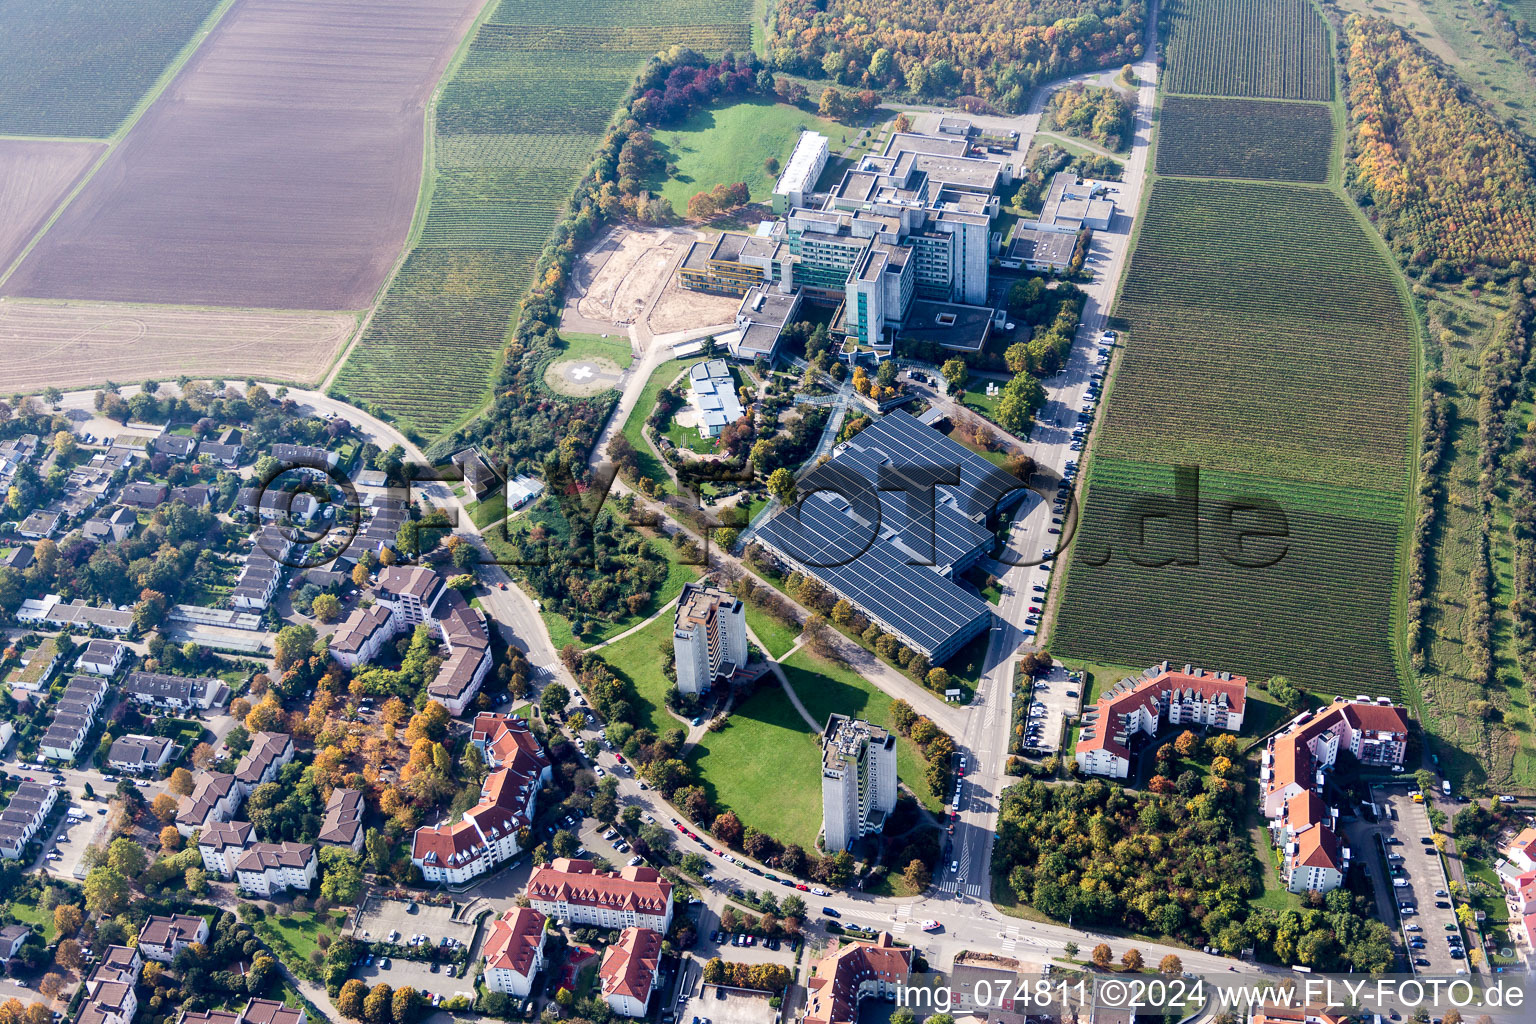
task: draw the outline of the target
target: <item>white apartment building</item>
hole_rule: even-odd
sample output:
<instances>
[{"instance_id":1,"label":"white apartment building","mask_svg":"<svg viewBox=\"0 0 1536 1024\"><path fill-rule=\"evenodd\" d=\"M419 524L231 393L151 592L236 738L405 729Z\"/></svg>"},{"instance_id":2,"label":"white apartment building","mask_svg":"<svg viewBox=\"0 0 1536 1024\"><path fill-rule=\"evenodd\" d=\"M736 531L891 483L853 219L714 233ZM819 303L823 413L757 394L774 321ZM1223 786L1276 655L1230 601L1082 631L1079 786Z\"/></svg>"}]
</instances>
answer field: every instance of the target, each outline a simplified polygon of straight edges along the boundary
<instances>
[{"instance_id":1,"label":"white apartment building","mask_svg":"<svg viewBox=\"0 0 1536 1024\"><path fill-rule=\"evenodd\" d=\"M546 937L544 914L530 908L512 907L493 923L483 948L485 967L483 978L489 990L519 997L526 997L531 993L534 976L545 966L544 950Z\"/></svg>"},{"instance_id":2,"label":"white apartment building","mask_svg":"<svg viewBox=\"0 0 1536 1024\"><path fill-rule=\"evenodd\" d=\"M598 974L601 991L611 1010L618 1015L633 1018L645 1018L651 995L659 978L659 965L663 936L657 931L647 928L630 927L624 929L618 941L605 950Z\"/></svg>"},{"instance_id":3,"label":"white apartment building","mask_svg":"<svg viewBox=\"0 0 1536 1024\"><path fill-rule=\"evenodd\" d=\"M672 884L652 868L641 866L626 867L617 872L599 873L592 861L561 858L535 869L527 885L526 893L530 906L542 913L573 924L611 928L643 927L665 934L672 917Z\"/></svg>"},{"instance_id":4,"label":"white apartment building","mask_svg":"<svg viewBox=\"0 0 1536 1024\"><path fill-rule=\"evenodd\" d=\"M896 738L884 729L864 721L835 714L830 717L822 739L823 757L822 776L825 848L830 852L846 850L861 836L882 830L887 816L894 810L898 794Z\"/></svg>"},{"instance_id":5,"label":"white apartment building","mask_svg":"<svg viewBox=\"0 0 1536 1024\"><path fill-rule=\"evenodd\" d=\"M148 918L140 931L137 948L144 958L166 963L172 962L181 951L194 943L205 943L209 934L208 924L202 916L176 914L169 916L152 916Z\"/></svg>"},{"instance_id":6,"label":"white apartment building","mask_svg":"<svg viewBox=\"0 0 1536 1024\"><path fill-rule=\"evenodd\" d=\"M239 888L245 893L266 896L291 889L308 890L315 880L317 865L315 848L310 844L284 842L279 844L259 843L253 845L236 859L235 872Z\"/></svg>"},{"instance_id":7,"label":"white apartment building","mask_svg":"<svg viewBox=\"0 0 1536 1024\"><path fill-rule=\"evenodd\" d=\"M220 879L228 880L234 876L236 863L251 844L253 837L253 826L248 822L213 822L200 832L198 848L206 870Z\"/></svg>"},{"instance_id":8,"label":"white apartment building","mask_svg":"<svg viewBox=\"0 0 1536 1024\"><path fill-rule=\"evenodd\" d=\"M744 606L741 600L716 587L687 582L680 596L674 620L674 649L679 691L698 695L708 689L717 678L727 678L746 664L748 656Z\"/></svg>"},{"instance_id":9,"label":"white apartment building","mask_svg":"<svg viewBox=\"0 0 1536 1024\"><path fill-rule=\"evenodd\" d=\"M1247 682L1244 677L1185 666L1183 672L1171 670L1166 661L1145 671L1139 678L1126 678L1099 696L1096 706L1084 715L1084 725L1073 754L1083 774L1128 778L1131 765L1130 739L1137 734L1153 735L1166 723L1170 725L1196 725L1238 732L1242 727Z\"/></svg>"}]
</instances>

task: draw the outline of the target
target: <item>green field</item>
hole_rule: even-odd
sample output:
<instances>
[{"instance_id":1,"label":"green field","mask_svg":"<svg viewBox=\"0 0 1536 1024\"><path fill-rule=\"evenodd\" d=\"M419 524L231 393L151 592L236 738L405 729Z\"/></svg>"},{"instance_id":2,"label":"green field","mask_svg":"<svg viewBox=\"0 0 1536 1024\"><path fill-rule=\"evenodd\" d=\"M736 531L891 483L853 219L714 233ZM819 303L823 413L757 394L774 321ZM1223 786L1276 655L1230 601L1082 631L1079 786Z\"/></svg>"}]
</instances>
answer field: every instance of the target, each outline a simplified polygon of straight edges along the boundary
<instances>
[{"instance_id":1,"label":"green field","mask_svg":"<svg viewBox=\"0 0 1536 1024\"><path fill-rule=\"evenodd\" d=\"M836 142L850 130L796 107L759 99L697 112L678 127L659 130L654 135L678 170L671 178L648 183L650 188L669 200L680 215L686 210L689 198L716 185L743 182L748 184L753 202L769 203L776 175L766 170L765 159L775 157L782 166L788 159L801 131L809 128L829 137L835 150L842 149Z\"/></svg>"},{"instance_id":2,"label":"green field","mask_svg":"<svg viewBox=\"0 0 1536 1024\"><path fill-rule=\"evenodd\" d=\"M732 711L727 728L719 732L706 732L690 753L689 761L694 765L711 800L721 808L733 810L744 824L756 827L781 841L812 849L821 825L822 810L819 777L820 752L818 736L796 711L778 685L770 682Z\"/></svg>"},{"instance_id":3,"label":"green field","mask_svg":"<svg viewBox=\"0 0 1536 1024\"><path fill-rule=\"evenodd\" d=\"M607 358L622 368L627 368L633 363L633 355L628 335L618 333L607 336L568 332L563 332L559 335L564 343L564 349L557 348L557 359L582 359Z\"/></svg>"},{"instance_id":4,"label":"green field","mask_svg":"<svg viewBox=\"0 0 1536 1024\"><path fill-rule=\"evenodd\" d=\"M1334 128L1330 108L1325 104L1182 96L1167 96L1162 103L1156 163L1157 174L1205 177L1225 177L1325 183L1328 178Z\"/></svg>"},{"instance_id":5,"label":"green field","mask_svg":"<svg viewBox=\"0 0 1536 1024\"><path fill-rule=\"evenodd\" d=\"M664 649L671 650L674 613L669 609L647 627L597 652L616 673L626 678L633 684L640 699L636 701L632 723L638 727L650 727L658 736L670 729L685 727L683 722L670 714L665 707L665 694L674 683L662 672Z\"/></svg>"},{"instance_id":6,"label":"green field","mask_svg":"<svg viewBox=\"0 0 1536 1024\"><path fill-rule=\"evenodd\" d=\"M1281 673L1318 692L1394 694L1400 687L1393 646L1415 406L1414 330L1388 266L1341 197L1329 190L1287 185L1160 179L1152 189L1118 311L1130 335L1088 477L1086 504L1051 648L1058 656L1119 663L1194 662L1259 678ZM1198 492L1170 512L1175 466L1199 467ZM1263 529L1284 537L1238 537Z\"/></svg>"},{"instance_id":7,"label":"green field","mask_svg":"<svg viewBox=\"0 0 1536 1024\"><path fill-rule=\"evenodd\" d=\"M655 407L658 394L668 386L685 370L695 362L696 358L668 360L657 367L647 383L623 427L622 432L636 452L640 475L658 484L670 484L670 479L665 467L654 454L643 433L645 421Z\"/></svg>"},{"instance_id":8,"label":"green field","mask_svg":"<svg viewBox=\"0 0 1536 1024\"><path fill-rule=\"evenodd\" d=\"M782 664L792 687L810 715L824 726L830 714L839 713L865 720L895 733L890 714L892 699L846 665L825 660L804 647ZM898 738L898 775L901 782L931 811L939 811L944 802L930 793L924 777L926 763L915 743L905 738Z\"/></svg>"},{"instance_id":9,"label":"green field","mask_svg":"<svg viewBox=\"0 0 1536 1024\"><path fill-rule=\"evenodd\" d=\"M0 135L107 137L116 131L222 0L40 0L0 0Z\"/></svg>"},{"instance_id":10,"label":"green field","mask_svg":"<svg viewBox=\"0 0 1536 1024\"><path fill-rule=\"evenodd\" d=\"M1333 97L1333 71L1328 32L1322 16L1308 0L1166 0L1161 9L1167 67L1160 85L1166 92L1326 101Z\"/></svg>"},{"instance_id":11,"label":"green field","mask_svg":"<svg viewBox=\"0 0 1536 1024\"><path fill-rule=\"evenodd\" d=\"M434 167L426 214L414 246L371 323L336 379L336 391L384 413L428 441L450 432L485 405L533 269L548 236L628 90L649 57L672 42L687 41L704 51L747 48L746 0L717 4L699 0L670 0L642 6L615 0L536 0L532 3L503 2L492 12L444 83L434 122Z\"/></svg>"},{"instance_id":12,"label":"green field","mask_svg":"<svg viewBox=\"0 0 1536 1024\"><path fill-rule=\"evenodd\" d=\"M653 539L652 546L668 560L668 574L661 587L642 610L634 615L625 615L601 628L588 630L580 641L573 636L570 622L558 612L547 610L541 611L541 617L550 633L553 645L557 650L572 644L579 648L584 648L616 636L637 625L656 613L657 609L678 596L687 582L697 579L698 567L679 562L680 555L674 546L663 539Z\"/></svg>"},{"instance_id":13,"label":"green field","mask_svg":"<svg viewBox=\"0 0 1536 1024\"><path fill-rule=\"evenodd\" d=\"M777 659L782 658L793 646L800 633L798 628L789 625L748 603L744 605L748 628L765 646L770 657Z\"/></svg>"},{"instance_id":14,"label":"green field","mask_svg":"<svg viewBox=\"0 0 1536 1024\"><path fill-rule=\"evenodd\" d=\"M255 922L254 929L287 964L307 964L312 952L319 949L319 936L324 934L334 941L340 934L340 927L346 918L346 911L332 911L328 922L312 912L290 912L269 916Z\"/></svg>"}]
</instances>

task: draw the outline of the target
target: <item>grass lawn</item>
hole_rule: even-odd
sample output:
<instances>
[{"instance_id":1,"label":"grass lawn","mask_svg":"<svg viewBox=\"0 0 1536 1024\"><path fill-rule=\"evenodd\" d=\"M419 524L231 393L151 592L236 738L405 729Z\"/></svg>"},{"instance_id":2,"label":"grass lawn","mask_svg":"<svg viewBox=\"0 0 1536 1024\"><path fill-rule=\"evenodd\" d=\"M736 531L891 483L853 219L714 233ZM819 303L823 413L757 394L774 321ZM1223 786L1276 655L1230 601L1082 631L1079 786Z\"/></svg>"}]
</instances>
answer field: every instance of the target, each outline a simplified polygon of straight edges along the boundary
<instances>
[{"instance_id":1,"label":"grass lawn","mask_svg":"<svg viewBox=\"0 0 1536 1024\"><path fill-rule=\"evenodd\" d=\"M813 718L824 724L831 713L840 713L865 720L895 732L890 715L891 698L848 667L822 659L807 648L803 648L782 664L792 687ZM898 776L924 807L936 812L943 807L942 799L930 793L925 778L926 763L917 745L908 739L898 737Z\"/></svg>"},{"instance_id":2,"label":"grass lawn","mask_svg":"<svg viewBox=\"0 0 1536 1024\"><path fill-rule=\"evenodd\" d=\"M658 484L670 485L670 479L664 466L652 452L642 433L643 425L655 406L659 393L698 359L674 359L661 364L647 383L623 427L623 433L636 451L640 474Z\"/></svg>"},{"instance_id":3,"label":"grass lawn","mask_svg":"<svg viewBox=\"0 0 1536 1024\"><path fill-rule=\"evenodd\" d=\"M645 183L670 201L678 214L683 214L692 195L723 183L746 182L754 202L769 202L776 175L768 171L765 162L770 156L786 164L802 130L809 128L828 136L833 152L840 152L839 139L855 130L823 119L810 112L784 104L759 99L694 113L679 128L655 131L656 142L663 148L668 162L676 165L676 174L664 181L659 176Z\"/></svg>"},{"instance_id":4,"label":"grass lawn","mask_svg":"<svg viewBox=\"0 0 1536 1024\"><path fill-rule=\"evenodd\" d=\"M792 648L800 631L797 627L790 626L764 611L750 604L745 604L745 614L748 627L766 648L769 655L776 660L781 658Z\"/></svg>"},{"instance_id":5,"label":"grass lawn","mask_svg":"<svg viewBox=\"0 0 1536 1024\"><path fill-rule=\"evenodd\" d=\"M507 510L505 495L503 491L498 490L484 501L470 503L467 508L471 519L478 529L484 530L505 517Z\"/></svg>"},{"instance_id":6,"label":"grass lawn","mask_svg":"<svg viewBox=\"0 0 1536 1024\"><path fill-rule=\"evenodd\" d=\"M659 735L669 729L684 727L682 722L667 711L664 703L666 691L672 684L662 670L662 644L670 647L673 617L668 613L660 616L649 626L598 652L616 673L628 679L634 686L640 698L634 712L633 722L638 726L648 726Z\"/></svg>"},{"instance_id":7,"label":"grass lawn","mask_svg":"<svg viewBox=\"0 0 1536 1024\"><path fill-rule=\"evenodd\" d=\"M690 753L690 763L695 767L711 800L723 809L732 809L744 824L754 826L781 841L812 849L821 825L820 747L818 735L807 725L778 686L768 684L730 714L727 727L719 732L707 732Z\"/></svg>"},{"instance_id":8,"label":"grass lawn","mask_svg":"<svg viewBox=\"0 0 1536 1024\"><path fill-rule=\"evenodd\" d=\"M314 912L298 913L286 910L278 914L265 917L256 925L256 929L280 955L291 961L307 964L312 951L319 949L318 938L324 932L333 940L339 936L341 924L345 921L347 911L332 911L329 920L318 919Z\"/></svg>"},{"instance_id":9,"label":"grass lawn","mask_svg":"<svg viewBox=\"0 0 1536 1024\"><path fill-rule=\"evenodd\" d=\"M707 438L701 435L697 426L685 427L674 418L664 436L676 446L697 454L713 454L718 446L717 438Z\"/></svg>"},{"instance_id":10,"label":"grass lawn","mask_svg":"<svg viewBox=\"0 0 1536 1024\"><path fill-rule=\"evenodd\" d=\"M36 904L31 902L14 901L8 905L9 915L21 924L40 927L47 942L51 943L55 937L55 927L52 913L41 910Z\"/></svg>"},{"instance_id":11,"label":"grass lawn","mask_svg":"<svg viewBox=\"0 0 1536 1024\"><path fill-rule=\"evenodd\" d=\"M630 340L626 334L618 333L606 336L572 332L561 332L560 336L566 345L558 359L607 357L622 368L628 368L633 360Z\"/></svg>"}]
</instances>

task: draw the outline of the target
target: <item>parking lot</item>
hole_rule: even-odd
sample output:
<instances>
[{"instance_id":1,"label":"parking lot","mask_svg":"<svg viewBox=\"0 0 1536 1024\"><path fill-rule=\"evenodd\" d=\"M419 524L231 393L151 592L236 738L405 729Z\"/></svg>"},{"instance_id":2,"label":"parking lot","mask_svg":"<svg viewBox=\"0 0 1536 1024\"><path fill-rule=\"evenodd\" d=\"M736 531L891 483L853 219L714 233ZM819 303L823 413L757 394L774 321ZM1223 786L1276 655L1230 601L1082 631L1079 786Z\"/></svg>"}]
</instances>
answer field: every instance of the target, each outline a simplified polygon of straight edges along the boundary
<instances>
[{"instance_id":1,"label":"parking lot","mask_svg":"<svg viewBox=\"0 0 1536 1024\"><path fill-rule=\"evenodd\" d=\"M1033 679L1025 713L1025 746L1028 751L1046 754L1058 753L1061 749L1066 733L1068 718L1078 715L1081 707L1081 685L1063 665L1055 664L1049 676Z\"/></svg>"},{"instance_id":2,"label":"parking lot","mask_svg":"<svg viewBox=\"0 0 1536 1024\"><path fill-rule=\"evenodd\" d=\"M370 966L357 965L351 976L362 979L370 988L380 982L386 982L396 989L409 985L428 995L439 995L446 999L463 992L473 998L472 979L468 977L460 978L449 977L447 965L441 965L435 974L428 963L389 957L389 968L383 968L381 958L375 958Z\"/></svg>"},{"instance_id":3,"label":"parking lot","mask_svg":"<svg viewBox=\"0 0 1536 1024\"><path fill-rule=\"evenodd\" d=\"M105 828L106 816L94 814L93 808L100 806L87 803L78 808L88 815L87 819L73 822L67 817L62 821L51 842L44 846L45 853L56 852L61 856L55 860L47 859L43 861L47 871L64 878L83 879L86 873L81 864L84 854Z\"/></svg>"},{"instance_id":4,"label":"parking lot","mask_svg":"<svg viewBox=\"0 0 1536 1024\"><path fill-rule=\"evenodd\" d=\"M702 1024L706 1021L710 1024L773 1024L779 1013L770 1004L770 994L722 988L718 986L701 984L699 969L696 962L691 968L687 984L680 989L685 995L680 1001L677 1019L680 1024L692 1024L695 1018Z\"/></svg>"},{"instance_id":5,"label":"parking lot","mask_svg":"<svg viewBox=\"0 0 1536 1024\"><path fill-rule=\"evenodd\" d=\"M475 930L474 922L454 920L451 907L441 907L418 903L414 912L409 902L370 899L359 912L354 930L355 937L368 942L405 942L414 935L427 935L432 943L440 943L443 938L451 938L466 946L472 941ZM393 941L388 937L392 931L398 934Z\"/></svg>"},{"instance_id":6,"label":"parking lot","mask_svg":"<svg viewBox=\"0 0 1536 1024\"><path fill-rule=\"evenodd\" d=\"M1452 955L1452 949L1465 950L1464 940L1450 900L1443 861L1432 842L1433 833L1425 804L1413 802L1405 787L1373 790L1375 803L1386 810L1377 833L1379 843L1370 851L1368 863L1372 872L1380 872L1386 864L1403 931L1402 936L1415 972L1436 975L1454 974L1468 969L1467 960ZM1422 948L1414 948L1414 942L1422 942Z\"/></svg>"}]
</instances>

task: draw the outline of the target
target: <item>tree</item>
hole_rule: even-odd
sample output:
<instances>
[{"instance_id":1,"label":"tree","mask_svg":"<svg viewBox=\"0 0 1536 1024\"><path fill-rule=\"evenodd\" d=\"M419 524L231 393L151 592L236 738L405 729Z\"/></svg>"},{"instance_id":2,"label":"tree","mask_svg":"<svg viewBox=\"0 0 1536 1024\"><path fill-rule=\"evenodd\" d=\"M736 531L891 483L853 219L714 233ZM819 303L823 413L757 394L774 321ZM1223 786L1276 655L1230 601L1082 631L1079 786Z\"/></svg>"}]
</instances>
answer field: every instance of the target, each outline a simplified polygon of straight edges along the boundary
<instances>
[{"instance_id":1,"label":"tree","mask_svg":"<svg viewBox=\"0 0 1536 1024\"><path fill-rule=\"evenodd\" d=\"M167 793L161 793L156 795L151 804L151 811L159 821L174 829L170 824L176 816L178 809L178 802L176 798Z\"/></svg>"},{"instance_id":2,"label":"tree","mask_svg":"<svg viewBox=\"0 0 1536 1024\"><path fill-rule=\"evenodd\" d=\"M206 770L214 759L214 751L212 746L205 742L199 742L193 749L190 756L193 766L199 770Z\"/></svg>"},{"instance_id":3,"label":"tree","mask_svg":"<svg viewBox=\"0 0 1536 1024\"><path fill-rule=\"evenodd\" d=\"M88 910L99 915L113 916L126 904L129 894L128 882L119 870L109 865L99 865L91 870L84 881L85 904Z\"/></svg>"},{"instance_id":4,"label":"tree","mask_svg":"<svg viewBox=\"0 0 1536 1024\"><path fill-rule=\"evenodd\" d=\"M968 367L962 359L952 358L942 364L940 372L948 384L948 390L952 393L962 390L968 378Z\"/></svg>"},{"instance_id":5,"label":"tree","mask_svg":"<svg viewBox=\"0 0 1536 1024\"><path fill-rule=\"evenodd\" d=\"M1130 948L1121 957L1121 964L1128 970L1133 971L1140 971L1144 965L1143 957L1139 950L1135 948Z\"/></svg>"},{"instance_id":6,"label":"tree","mask_svg":"<svg viewBox=\"0 0 1536 1024\"><path fill-rule=\"evenodd\" d=\"M1199 745L1199 738L1192 732L1186 729L1176 739L1174 745L1175 750L1179 756L1188 758L1194 755Z\"/></svg>"},{"instance_id":7,"label":"tree","mask_svg":"<svg viewBox=\"0 0 1536 1024\"><path fill-rule=\"evenodd\" d=\"M159 832L158 839L162 850L168 853L177 852L182 846L182 836L176 827L172 824L167 824Z\"/></svg>"},{"instance_id":8,"label":"tree","mask_svg":"<svg viewBox=\"0 0 1536 1024\"><path fill-rule=\"evenodd\" d=\"M797 489L793 474L787 468L781 467L770 473L767 482L768 491L786 505L791 505L796 501Z\"/></svg>"},{"instance_id":9,"label":"tree","mask_svg":"<svg viewBox=\"0 0 1536 1024\"><path fill-rule=\"evenodd\" d=\"M363 1019L369 1024L391 1024L392 1016L393 989L388 983L380 982L371 989L363 1002Z\"/></svg>"},{"instance_id":10,"label":"tree","mask_svg":"<svg viewBox=\"0 0 1536 1024\"><path fill-rule=\"evenodd\" d=\"M1071 959L1075 958L1079 950L1078 944L1069 940L1064 946L1064 952L1067 958Z\"/></svg>"},{"instance_id":11,"label":"tree","mask_svg":"<svg viewBox=\"0 0 1536 1024\"><path fill-rule=\"evenodd\" d=\"M56 950L55 957L58 963L72 970L77 970L85 965L85 960L80 942L72 938L66 938L59 942Z\"/></svg>"},{"instance_id":12,"label":"tree","mask_svg":"<svg viewBox=\"0 0 1536 1024\"><path fill-rule=\"evenodd\" d=\"M1108 967L1113 953L1107 944L1101 943L1095 946L1090 955L1092 963L1099 968L1104 969Z\"/></svg>"},{"instance_id":13,"label":"tree","mask_svg":"<svg viewBox=\"0 0 1536 1024\"><path fill-rule=\"evenodd\" d=\"M284 671L307 658L311 654L318 632L309 624L295 624L283 627L277 634L273 641L274 662L279 671Z\"/></svg>"},{"instance_id":14,"label":"tree","mask_svg":"<svg viewBox=\"0 0 1536 1024\"><path fill-rule=\"evenodd\" d=\"M190 796L194 790L195 786L193 775L189 770L183 767L177 767L172 773L168 781L167 788L176 795Z\"/></svg>"},{"instance_id":15,"label":"tree","mask_svg":"<svg viewBox=\"0 0 1536 1024\"><path fill-rule=\"evenodd\" d=\"M362 871L358 857L345 847L327 846L322 852L321 858L324 868L320 891L321 896L334 904L351 905L357 903L361 896L363 881Z\"/></svg>"},{"instance_id":16,"label":"tree","mask_svg":"<svg viewBox=\"0 0 1536 1024\"><path fill-rule=\"evenodd\" d=\"M570 693L566 686L557 682L550 682L542 691L539 704L541 711L547 716L557 716L564 711L570 700Z\"/></svg>"},{"instance_id":17,"label":"tree","mask_svg":"<svg viewBox=\"0 0 1536 1024\"><path fill-rule=\"evenodd\" d=\"M1176 976L1182 974L1183 968L1181 959L1175 954L1170 954L1164 955L1159 964L1159 973L1168 976Z\"/></svg>"},{"instance_id":18,"label":"tree","mask_svg":"<svg viewBox=\"0 0 1536 1024\"><path fill-rule=\"evenodd\" d=\"M912 892L918 894L925 892L931 882L931 873L927 865L920 859L915 858L906 865L903 871L903 879Z\"/></svg>"},{"instance_id":19,"label":"tree","mask_svg":"<svg viewBox=\"0 0 1536 1024\"><path fill-rule=\"evenodd\" d=\"M72 936L78 931L83 922L83 917L80 907L75 904L61 904L54 908L53 917L56 933L61 936L67 937Z\"/></svg>"},{"instance_id":20,"label":"tree","mask_svg":"<svg viewBox=\"0 0 1536 1024\"><path fill-rule=\"evenodd\" d=\"M343 1015L351 1019L358 1020L362 1019L364 1012L364 1001L367 994L367 985L360 979L354 978L346 981L342 986L336 1002L338 1011Z\"/></svg>"},{"instance_id":21,"label":"tree","mask_svg":"<svg viewBox=\"0 0 1536 1024\"><path fill-rule=\"evenodd\" d=\"M188 893L197 896L205 895L209 890L207 871L200 867L194 866L186 869L183 878L185 887Z\"/></svg>"},{"instance_id":22,"label":"tree","mask_svg":"<svg viewBox=\"0 0 1536 1024\"><path fill-rule=\"evenodd\" d=\"M422 1000L417 990L408 985L396 990L392 998L391 1009L394 1024L414 1024L419 1019L422 1007Z\"/></svg>"},{"instance_id":23,"label":"tree","mask_svg":"<svg viewBox=\"0 0 1536 1024\"><path fill-rule=\"evenodd\" d=\"M144 870L148 863L148 856L143 846L128 837L115 839L110 845L108 851L108 864L126 879L137 878Z\"/></svg>"},{"instance_id":24,"label":"tree","mask_svg":"<svg viewBox=\"0 0 1536 1024\"><path fill-rule=\"evenodd\" d=\"M712 832L719 841L734 849L739 849L744 837L744 828L737 815L732 811L725 811L717 816L713 823Z\"/></svg>"},{"instance_id":25,"label":"tree","mask_svg":"<svg viewBox=\"0 0 1536 1024\"><path fill-rule=\"evenodd\" d=\"M56 998L63 989L64 979L62 975L56 972L48 972L38 984L38 991L50 999Z\"/></svg>"},{"instance_id":26,"label":"tree","mask_svg":"<svg viewBox=\"0 0 1536 1024\"><path fill-rule=\"evenodd\" d=\"M328 593L323 593L315 597L311 605L311 611L315 618L322 623L326 624L335 623L341 616L341 604L337 597Z\"/></svg>"}]
</instances>

